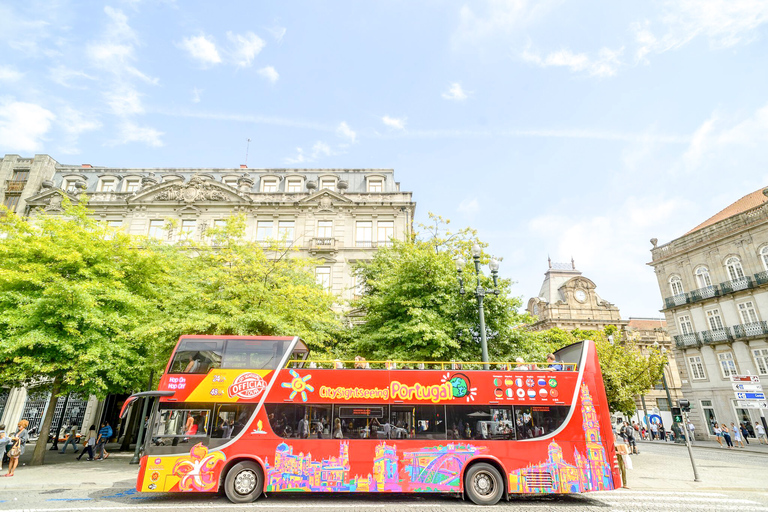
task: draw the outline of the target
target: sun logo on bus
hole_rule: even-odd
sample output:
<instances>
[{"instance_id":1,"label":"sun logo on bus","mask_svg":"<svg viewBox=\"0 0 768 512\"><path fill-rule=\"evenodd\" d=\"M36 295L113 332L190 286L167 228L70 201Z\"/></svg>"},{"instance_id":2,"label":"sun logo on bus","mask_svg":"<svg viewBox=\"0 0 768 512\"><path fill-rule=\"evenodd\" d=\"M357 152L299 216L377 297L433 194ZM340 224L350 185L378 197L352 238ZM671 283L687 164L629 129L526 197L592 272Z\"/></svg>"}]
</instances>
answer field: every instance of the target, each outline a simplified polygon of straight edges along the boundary
<instances>
[{"instance_id":1,"label":"sun logo on bus","mask_svg":"<svg viewBox=\"0 0 768 512\"><path fill-rule=\"evenodd\" d=\"M442 383L450 382L454 398L459 398L466 397L466 402L474 401L477 394L477 387L470 387L470 382L468 377L464 374L458 373L451 376L449 372L442 376Z\"/></svg>"},{"instance_id":2,"label":"sun logo on bus","mask_svg":"<svg viewBox=\"0 0 768 512\"><path fill-rule=\"evenodd\" d=\"M305 377L301 377L298 373L293 370L289 370L289 372L293 378L292 381L281 383L282 387L292 390L289 396L289 399L293 399L299 392L303 401L307 402L307 391L312 392L314 391L314 387L306 382L311 379L311 375L306 375Z\"/></svg>"}]
</instances>

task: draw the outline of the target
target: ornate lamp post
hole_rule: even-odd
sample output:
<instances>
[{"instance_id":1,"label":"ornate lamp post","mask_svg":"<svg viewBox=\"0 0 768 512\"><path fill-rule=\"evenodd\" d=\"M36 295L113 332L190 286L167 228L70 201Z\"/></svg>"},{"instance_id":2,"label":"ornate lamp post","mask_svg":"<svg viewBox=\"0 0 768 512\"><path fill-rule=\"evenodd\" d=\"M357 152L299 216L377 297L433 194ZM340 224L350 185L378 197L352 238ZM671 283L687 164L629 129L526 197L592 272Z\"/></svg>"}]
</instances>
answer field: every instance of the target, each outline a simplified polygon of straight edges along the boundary
<instances>
[{"instance_id":1,"label":"ornate lamp post","mask_svg":"<svg viewBox=\"0 0 768 512\"><path fill-rule=\"evenodd\" d=\"M485 370L489 370L489 358L488 354L483 301L486 294L491 294L498 295L499 293L497 286L499 263L495 258L492 258L489 265L494 284L494 289L486 289L481 286L480 257L482 252L479 244L474 244L472 248L472 254L477 276L477 285L475 291L475 295L477 299L480 327L481 346L483 366ZM465 292L462 273L466 262L460 255L455 261L457 270L460 287L459 293L463 295Z\"/></svg>"}]
</instances>

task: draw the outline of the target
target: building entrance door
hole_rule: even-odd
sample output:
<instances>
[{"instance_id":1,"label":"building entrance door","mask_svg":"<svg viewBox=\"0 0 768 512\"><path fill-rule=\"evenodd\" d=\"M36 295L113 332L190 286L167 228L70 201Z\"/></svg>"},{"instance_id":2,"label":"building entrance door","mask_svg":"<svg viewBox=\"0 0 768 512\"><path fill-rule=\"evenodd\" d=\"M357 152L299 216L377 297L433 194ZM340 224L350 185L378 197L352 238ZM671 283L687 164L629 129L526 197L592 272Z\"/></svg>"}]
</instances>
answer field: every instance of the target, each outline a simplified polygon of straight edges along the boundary
<instances>
[{"instance_id":1,"label":"building entrance door","mask_svg":"<svg viewBox=\"0 0 768 512\"><path fill-rule=\"evenodd\" d=\"M717 421L713 406L711 400L701 400L702 411L703 419L706 425L707 430L710 435L714 435L714 427L717 423Z\"/></svg>"}]
</instances>

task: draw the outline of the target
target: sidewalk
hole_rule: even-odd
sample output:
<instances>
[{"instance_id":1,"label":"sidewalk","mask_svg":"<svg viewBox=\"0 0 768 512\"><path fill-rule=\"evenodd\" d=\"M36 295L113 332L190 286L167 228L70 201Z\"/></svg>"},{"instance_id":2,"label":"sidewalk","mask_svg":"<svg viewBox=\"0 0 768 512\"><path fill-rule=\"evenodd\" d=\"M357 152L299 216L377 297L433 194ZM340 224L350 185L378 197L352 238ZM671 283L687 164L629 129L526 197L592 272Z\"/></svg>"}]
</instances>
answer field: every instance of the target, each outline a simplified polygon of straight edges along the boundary
<instances>
[{"instance_id":1,"label":"sidewalk","mask_svg":"<svg viewBox=\"0 0 768 512\"><path fill-rule=\"evenodd\" d=\"M745 442L746 448L738 448L734 447L731 451L736 451L746 453L758 453L768 455L768 445L764 444L758 444L758 439L750 440L750 445ZM703 448L723 450L728 450L724 440L722 449L716 440L697 440L692 443L692 447L697 448ZM637 444L647 444L677 446L684 448L687 446L683 443L676 443L669 441L662 441L658 440L652 441L646 440L642 440L638 437L635 437Z\"/></svg>"},{"instance_id":2,"label":"sidewalk","mask_svg":"<svg viewBox=\"0 0 768 512\"><path fill-rule=\"evenodd\" d=\"M35 447L29 444L12 478L0 477L0 497L7 490L70 488L87 488L92 489L118 487L125 488L135 487L139 465L129 464L134 452L118 452L119 444L115 443L107 445L109 457L102 461L87 461L87 455L77 462L76 458L81 452L75 455L69 446L65 455L56 451L48 451L45 456L45 463L41 466L28 465ZM5 463L0 474L6 475L8 467Z\"/></svg>"}]
</instances>

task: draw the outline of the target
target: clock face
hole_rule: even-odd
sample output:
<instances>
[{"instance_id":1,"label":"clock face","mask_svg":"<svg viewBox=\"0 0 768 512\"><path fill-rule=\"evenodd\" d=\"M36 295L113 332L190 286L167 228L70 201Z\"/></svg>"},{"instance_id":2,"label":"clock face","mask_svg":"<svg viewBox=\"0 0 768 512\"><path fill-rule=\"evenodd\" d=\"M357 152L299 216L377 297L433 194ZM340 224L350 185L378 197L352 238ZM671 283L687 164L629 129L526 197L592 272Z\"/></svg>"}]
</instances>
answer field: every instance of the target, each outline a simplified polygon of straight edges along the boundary
<instances>
[{"instance_id":1,"label":"clock face","mask_svg":"<svg viewBox=\"0 0 768 512\"><path fill-rule=\"evenodd\" d=\"M584 302L586 299L586 293L582 290L577 290L575 293L575 298L580 302Z\"/></svg>"}]
</instances>

